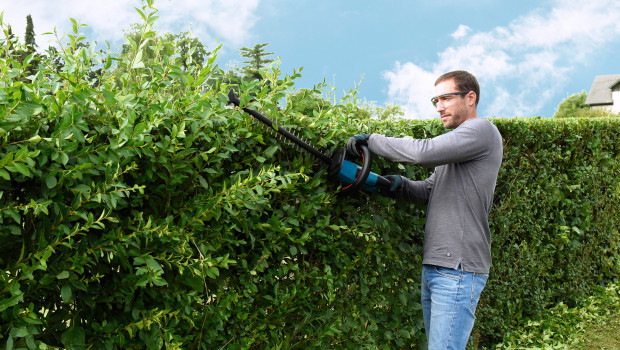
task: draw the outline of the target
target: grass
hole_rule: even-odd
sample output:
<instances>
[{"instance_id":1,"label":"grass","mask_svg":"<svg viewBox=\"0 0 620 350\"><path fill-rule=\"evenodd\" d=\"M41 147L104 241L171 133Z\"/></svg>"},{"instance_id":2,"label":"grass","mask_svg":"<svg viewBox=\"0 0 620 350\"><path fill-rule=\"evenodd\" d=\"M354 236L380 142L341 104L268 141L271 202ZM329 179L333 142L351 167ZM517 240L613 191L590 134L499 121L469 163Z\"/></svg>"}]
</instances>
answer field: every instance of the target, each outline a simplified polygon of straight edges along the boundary
<instances>
[{"instance_id":1,"label":"grass","mask_svg":"<svg viewBox=\"0 0 620 350\"><path fill-rule=\"evenodd\" d=\"M562 303L546 311L540 319L528 321L523 327L507 334L502 343L495 348L500 349L590 349L603 350L620 349L620 283L611 283L605 288L598 289L577 308L569 308Z\"/></svg>"},{"instance_id":2,"label":"grass","mask_svg":"<svg viewBox=\"0 0 620 350\"><path fill-rule=\"evenodd\" d=\"M620 349L620 313L616 313L616 315L612 316L602 324L594 325L587 330L585 338L580 348L586 350L605 350Z\"/></svg>"}]
</instances>

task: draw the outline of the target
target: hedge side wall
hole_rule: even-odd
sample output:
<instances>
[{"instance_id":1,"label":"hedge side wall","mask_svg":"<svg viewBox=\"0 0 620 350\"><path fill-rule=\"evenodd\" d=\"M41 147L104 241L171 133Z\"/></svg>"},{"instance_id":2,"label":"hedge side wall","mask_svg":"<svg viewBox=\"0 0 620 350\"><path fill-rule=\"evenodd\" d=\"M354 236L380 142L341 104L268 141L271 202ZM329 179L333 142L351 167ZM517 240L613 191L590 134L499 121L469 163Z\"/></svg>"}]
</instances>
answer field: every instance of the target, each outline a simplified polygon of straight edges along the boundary
<instances>
[{"instance_id":1,"label":"hedge side wall","mask_svg":"<svg viewBox=\"0 0 620 350\"><path fill-rule=\"evenodd\" d=\"M490 223L494 235L492 248L494 263L492 274L478 313L481 338L497 340L523 322L525 317L537 316L543 309L562 302L571 306L587 292L591 286L617 280L620 270L619 240L620 212L619 141L620 119L493 119L504 138L505 154L498 182Z\"/></svg>"},{"instance_id":2,"label":"hedge side wall","mask_svg":"<svg viewBox=\"0 0 620 350\"><path fill-rule=\"evenodd\" d=\"M135 52L116 60L87 48L76 48L75 42L59 54L66 63L59 72L42 62L36 76L24 77L25 67L3 53L0 71L0 338L8 347L125 348L403 348L424 340L418 285L425 209L373 195L337 196L337 186L310 155L289 151L248 116L227 106L226 86L204 91L203 84L214 70L213 57L205 67L184 69L178 57L163 55L144 65ZM493 119L505 139L505 161L500 174L492 216L494 268L481 303L475 340L490 345L525 318L561 300L568 302L586 293L589 286L617 278L619 260L618 239L618 120ZM265 73L266 89L254 81L241 87L243 100L331 153L352 134L375 131L396 136L432 137L444 131L436 121L358 120L351 100L305 117L280 101L295 83L276 69ZM373 169L381 174L400 173L416 179L429 175L428 169L397 165L377 158ZM106 67L96 86L87 78L92 62ZM119 68L123 74L105 74Z\"/></svg>"}]
</instances>

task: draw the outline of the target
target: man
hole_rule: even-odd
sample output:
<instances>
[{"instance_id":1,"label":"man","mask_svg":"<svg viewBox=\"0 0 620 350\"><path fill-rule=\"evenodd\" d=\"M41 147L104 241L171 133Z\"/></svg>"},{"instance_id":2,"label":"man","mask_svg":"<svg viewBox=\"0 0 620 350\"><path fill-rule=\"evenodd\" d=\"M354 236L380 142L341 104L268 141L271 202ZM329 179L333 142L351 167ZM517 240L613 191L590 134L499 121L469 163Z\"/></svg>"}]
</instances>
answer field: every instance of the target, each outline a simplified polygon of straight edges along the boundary
<instances>
[{"instance_id":1,"label":"man","mask_svg":"<svg viewBox=\"0 0 620 350\"><path fill-rule=\"evenodd\" d=\"M347 144L347 152L357 154L356 148L359 143L366 143L371 152L397 162L434 167L433 175L422 181L413 181L398 175L387 175L393 185L380 193L398 198L428 204L425 228L422 279L422 303L425 327L430 350L465 349L475 318L474 314L481 293L486 283L491 263L491 235L488 223L488 218L503 152L502 138L496 127L488 120L477 117L477 106L480 94L478 82L472 74L464 71L453 71L440 76L435 83L435 96L431 99L445 127L454 130L431 139L414 139L392 138L377 134L368 135L364 134L352 137Z\"/></svg>"}]
</instances>

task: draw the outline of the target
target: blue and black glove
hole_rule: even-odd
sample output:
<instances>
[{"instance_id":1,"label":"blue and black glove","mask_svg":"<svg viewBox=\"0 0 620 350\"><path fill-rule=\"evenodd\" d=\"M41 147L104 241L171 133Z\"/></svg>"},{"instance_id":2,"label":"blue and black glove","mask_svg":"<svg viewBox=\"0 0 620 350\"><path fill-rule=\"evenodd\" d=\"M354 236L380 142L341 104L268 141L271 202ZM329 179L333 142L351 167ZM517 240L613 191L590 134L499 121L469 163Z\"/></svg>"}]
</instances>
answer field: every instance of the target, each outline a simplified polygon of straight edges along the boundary
<instances>
[{"instance_id":1,"label":"blue and black glove","mask_svg":"<svg viewBox=\"0 0 620 350\"><path fill-rule=\"evenodd\" d=\"M396 198L398 193L399 193L402 186L402 177L399 175L385 175L384 178L391 182L390 183L389 187L385 186L377 186L378 193L384 196L392 198Z\"/></svg>"},{"instance_id":2,"label":"blue and black glove","mask_svg":"<svg viewBox=\"0 0 620 350\"><path fill-rule=\"evenodd\" d=\"M349 139L347 143L346 148L347 153L355 157L360 157L360 152L358 146L361 144L367 145L370 134L359 134L354 136L353 136Z\"/></svg>"}]
</instances>

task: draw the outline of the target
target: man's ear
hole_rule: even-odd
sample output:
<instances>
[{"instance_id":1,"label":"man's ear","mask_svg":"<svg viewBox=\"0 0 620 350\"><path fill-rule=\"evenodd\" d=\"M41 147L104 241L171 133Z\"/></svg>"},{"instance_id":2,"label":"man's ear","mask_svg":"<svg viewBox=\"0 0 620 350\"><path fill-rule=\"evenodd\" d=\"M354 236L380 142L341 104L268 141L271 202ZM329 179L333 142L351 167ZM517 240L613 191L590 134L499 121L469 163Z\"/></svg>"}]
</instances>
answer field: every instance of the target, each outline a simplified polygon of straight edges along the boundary
<instances>
[{"instance_id":1,"label":"man's ear","mask_svg":"<svg viewBox=\"0 0 620 350\"><path fill-rule=\"evenodd\" d=\"M475 106L477 97L476 93L474 91L470 91L467 95L466 98L467 96L468 105L473 106Z\"/></svg>"}]
</instances>

